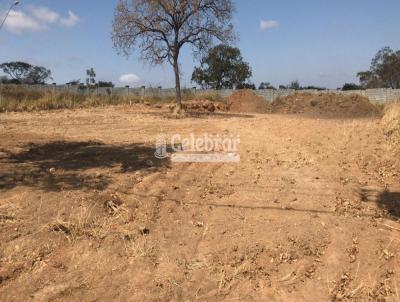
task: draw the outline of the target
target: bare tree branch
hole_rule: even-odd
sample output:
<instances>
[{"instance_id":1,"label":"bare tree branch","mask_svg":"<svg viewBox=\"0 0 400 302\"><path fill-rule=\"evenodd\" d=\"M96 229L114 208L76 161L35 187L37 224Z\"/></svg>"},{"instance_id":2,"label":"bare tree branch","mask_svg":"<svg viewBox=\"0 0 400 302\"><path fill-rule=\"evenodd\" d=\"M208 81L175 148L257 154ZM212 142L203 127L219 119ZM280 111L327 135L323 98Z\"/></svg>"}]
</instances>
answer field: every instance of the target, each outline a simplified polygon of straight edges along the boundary
<instances>
[{"instance_id":1,"label":"bare tree branch","mask_svg":"<svg viewBox=\"0 0 400 302\"><path fill-rule=\"evenodd\" d=\"M232 0L119 0L115 10L112 37L116 51L127 56L134 51L138 49L142 59L149 63L154 65L168 62L173 66L176 80L176 99L179 107L181 103L179 65L179 55L182 47L186 44L191 45L195 54L204 53L213 46L215 41L227 43L235 39L231 21L234 10Z\"/></svg>"}]
</instances>

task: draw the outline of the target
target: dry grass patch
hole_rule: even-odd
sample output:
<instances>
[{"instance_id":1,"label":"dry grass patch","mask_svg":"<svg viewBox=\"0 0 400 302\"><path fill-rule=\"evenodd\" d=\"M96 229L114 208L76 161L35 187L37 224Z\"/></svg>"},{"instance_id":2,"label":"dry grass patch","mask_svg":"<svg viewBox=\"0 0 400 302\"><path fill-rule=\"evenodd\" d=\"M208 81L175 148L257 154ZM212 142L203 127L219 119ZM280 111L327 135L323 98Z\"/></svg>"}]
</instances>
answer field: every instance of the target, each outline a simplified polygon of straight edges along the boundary
<instances>
[{"instance_id":1,"label":"dry grass patch","mask_svg":"<svg viewBox=\"0 0 400 302\"><path fill-rule=\"evenodd\" d=\"M16 85L4 85L0 87L0 112L7 112L36 111L43 110L66 109L97 107L112 105L129 105L141 103L148 105L164 103L172 103L176 100L174 96L167 97L153 96L148 96L144 97L132 95L127 96L117 95L99 95L88 93L73 93L58 91L50 88L46 90L34 89ZM216 94L195 94L190 90L183 89L182 96L183 101L192 100L198 98L206 99L210 101L222 101L222 98Z\"/></svg>"},{"instance_id":2,"label":"dry grass patch","mask_svg":"<svg viewBox=\"0 0 400 302\"><path fill-rule=\"evenodd\" d=\"M72 242L79 238L84 237L91 238L97 240L102 240L107 236L111 234L118 234L122 237L125 235L123 230L116 226L128 224L133 221L133 214L130 212L117 195L113 194L105 194L93 200L83 200L79 206L71 209L68 215L59 213L52 223L50 225L50 230L64 234L68 240Z\"/></svg>"},{"instance_id":3,"label":"dry grass patch","mask_svg":"<svg viewBox=\"0 0 400 302\"><path fill-rule=\"evenodd\" d=\"M23 86L5 85L0 88L0 112L12 111L16 112L23 111L52 110L57 109L68 109L94 107L109 105L119 105L137 103L147 101L141 99L138 97L130 97L111 95L78 94L51 90L43 90L29 89Z\"/></svg>"},{"instance_id":4,"label":"dry grass patch","mask_svg":"<svg viewBox=\"0 0 400 302\"><path fill-rule=\"evenodd\" d=\"M385 111L385 114L382 121L383 122L384 132L391 142L392 143L398 145L400 142L400 100L396 102L389 105Z\"/></svg>"}]
</instances>

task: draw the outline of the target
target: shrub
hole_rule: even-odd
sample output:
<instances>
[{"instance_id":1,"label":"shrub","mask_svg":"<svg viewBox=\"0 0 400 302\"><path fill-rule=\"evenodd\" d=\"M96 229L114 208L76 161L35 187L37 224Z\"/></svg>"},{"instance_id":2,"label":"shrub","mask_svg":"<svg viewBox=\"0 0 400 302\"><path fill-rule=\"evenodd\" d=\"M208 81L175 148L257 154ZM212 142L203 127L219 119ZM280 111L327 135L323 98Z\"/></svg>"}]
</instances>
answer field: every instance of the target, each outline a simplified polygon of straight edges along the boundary
<instances>
[{"instance_id":1,"label":"shrub","mask_svg":"<svg viewBox=\"0 0 400 302\"><path fill-rule=\"evenodd\" d=\"M347 83L343 85L342 90L343 91L359 90L363 89L362 88L362 87L356 84L352 83Z\"/></svg>"}]
</instances>

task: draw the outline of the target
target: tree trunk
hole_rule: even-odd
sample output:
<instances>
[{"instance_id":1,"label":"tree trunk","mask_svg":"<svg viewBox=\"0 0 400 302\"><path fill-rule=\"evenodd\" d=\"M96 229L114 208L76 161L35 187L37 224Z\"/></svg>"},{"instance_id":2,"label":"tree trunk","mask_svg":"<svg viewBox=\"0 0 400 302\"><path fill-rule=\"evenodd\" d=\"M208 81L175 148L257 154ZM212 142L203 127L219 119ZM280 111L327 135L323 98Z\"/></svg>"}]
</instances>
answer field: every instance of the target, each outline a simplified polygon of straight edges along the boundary
<instances>
[{"instance_id":1,"label":"tree trunk","mask_svg":"<svg viewBox=\"0 0 400 302\"><path fill-rule=\"evenodd\" d=\"M181 110L182 108L181 89L180 85L180 81L179 66L177 57L174 61L173 68L174 68L176 87L176 97L177 109Z\"/></svg>"}]
</instances>

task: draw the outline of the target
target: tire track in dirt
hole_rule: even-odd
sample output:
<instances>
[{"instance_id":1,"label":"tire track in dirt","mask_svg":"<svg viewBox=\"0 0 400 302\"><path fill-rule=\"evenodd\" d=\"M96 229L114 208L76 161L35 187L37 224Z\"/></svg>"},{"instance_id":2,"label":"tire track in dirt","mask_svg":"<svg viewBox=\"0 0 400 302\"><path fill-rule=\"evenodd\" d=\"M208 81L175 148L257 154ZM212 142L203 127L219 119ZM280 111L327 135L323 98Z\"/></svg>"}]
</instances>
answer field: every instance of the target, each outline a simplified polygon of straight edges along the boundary
<instances>
[{"instance_id":1,"label":"tire track in dirt","mask_svg":"<svg viewBox=\"0 0 400 302\"><path fill-rule=\"evenodd\" d=\"M149 219L149 224L145 227L149 229L151 240L157 243L155 265L149 274L151 280L160 280L176 287L172 282L184 282L185 277L185 273L176 271L175 265L170 269L172 259L174 255L170 250L172 244L179 244L179 238L186 236L190 239L190 245L184 247L180 254L186 259L192 259L197 252L198 247L204 236L200 234L193 235L190 231L184 231L197 226L190 226L190 216L182 211L182 203L185 197L185 189L190 188L193 184L193 174L186 171L205 173L211 171L206 165L192 164L177 164L172 170L167 172L168 175L152 175L144 181L140 187L132 190L131 194L146 199L152 200L152 213ZM184 225L180 227L174 225L172 214L179 211L179 219L184 220ZM167 298L171 293L161 291L158 295L163 298ZM198 208L190 214L196 216L202 211ZM175 271L172 280L167 277L168 272ZM167 241L165 241L165 236L171 234L175 235ZM170 292L176 295L175 289L179 291L179 286ZM179 186L170 186L171 183L179 184ZM137 193L137 191L142 192L146 192L146 194ZM147 290L151 293L151 287ZM220 167L213 167L216 170Z\"/></svg>"}]
</instances>

